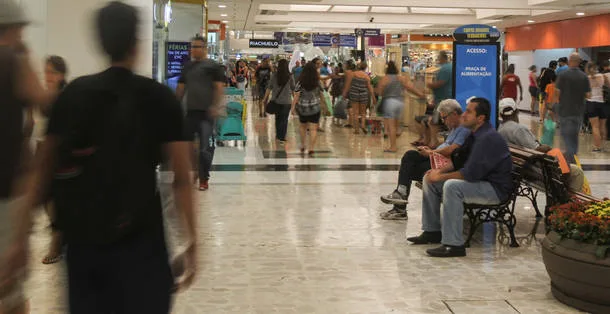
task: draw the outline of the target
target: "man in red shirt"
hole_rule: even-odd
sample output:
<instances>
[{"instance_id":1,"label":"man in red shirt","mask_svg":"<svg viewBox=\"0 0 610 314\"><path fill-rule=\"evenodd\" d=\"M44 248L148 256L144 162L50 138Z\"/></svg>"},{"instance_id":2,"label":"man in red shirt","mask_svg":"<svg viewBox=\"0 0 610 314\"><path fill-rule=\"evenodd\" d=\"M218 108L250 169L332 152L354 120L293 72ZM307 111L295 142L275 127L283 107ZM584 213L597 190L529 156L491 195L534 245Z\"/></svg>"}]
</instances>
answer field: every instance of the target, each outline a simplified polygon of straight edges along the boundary
<instances>
[{"instance_id":1,"label":"man in red shirt","mask_svg":"<svg viewBox=\"0 0 610 314\"><path fill-rule=\"evenodd\" d=\"M523 95L522 86L520 80L518 76L514 74L515 70L515 64L510 64L502 80L501 84L501 88L502 94L501 98L511 98L517 102L517 86L519 87L519 91L520 97L519 101L523 101Z\"/></svg>"}]
</instances>

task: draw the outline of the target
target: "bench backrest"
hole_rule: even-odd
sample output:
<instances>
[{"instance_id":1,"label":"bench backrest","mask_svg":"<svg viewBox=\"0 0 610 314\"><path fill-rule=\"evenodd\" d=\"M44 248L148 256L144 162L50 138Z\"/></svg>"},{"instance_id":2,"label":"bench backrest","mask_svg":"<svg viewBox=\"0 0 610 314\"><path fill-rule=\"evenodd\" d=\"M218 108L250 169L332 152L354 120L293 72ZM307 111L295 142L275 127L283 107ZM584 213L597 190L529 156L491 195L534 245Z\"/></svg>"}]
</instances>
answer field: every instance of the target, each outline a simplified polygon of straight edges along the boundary
<instances>
[{"instance_id":1,"label":"bench backrest","mask_svg":"<svg viewBox=\"0 0 610 314\"><path fill-rule=\"evenodd\" d=\"M562 177L561 169L556 158L537 151L512 145L509 145L509 147L513 161L513 166L521 164L521 179L529 185L541 191L544 191L547 197L547 206L565 203L569 200L570 195Z\"/></svg>"}]
</instances>

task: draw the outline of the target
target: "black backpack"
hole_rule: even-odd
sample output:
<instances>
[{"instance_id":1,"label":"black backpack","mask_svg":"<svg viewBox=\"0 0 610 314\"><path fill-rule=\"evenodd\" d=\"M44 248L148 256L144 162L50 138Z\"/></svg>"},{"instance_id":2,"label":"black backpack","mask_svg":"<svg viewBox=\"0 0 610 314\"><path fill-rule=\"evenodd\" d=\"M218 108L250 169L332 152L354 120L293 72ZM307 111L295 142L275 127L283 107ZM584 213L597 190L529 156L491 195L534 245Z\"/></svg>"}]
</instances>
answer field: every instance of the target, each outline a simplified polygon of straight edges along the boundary
<instances>
[{"instance_id":1,"label":"black backpack","mask_svg":"<svg viewBox=\"0 0 610 314\"><path fill-rule=\"evenodd\" d=\"M70 122L69 133L61 139L58 155L58 165L52 185L52 197L56 210L58 227L64 234L67 243L108 244L116 241L132 233L142 224L146 213L151 211L155 201L160 202L158 197L147 197L156 193L155 174L154 170L156 165L154 155L153 134L146 134L142 113L138 110L131 84L126 84L122 87L102 87L90 91L92 102L78 105Z\"/></svg>"}]
</instances>

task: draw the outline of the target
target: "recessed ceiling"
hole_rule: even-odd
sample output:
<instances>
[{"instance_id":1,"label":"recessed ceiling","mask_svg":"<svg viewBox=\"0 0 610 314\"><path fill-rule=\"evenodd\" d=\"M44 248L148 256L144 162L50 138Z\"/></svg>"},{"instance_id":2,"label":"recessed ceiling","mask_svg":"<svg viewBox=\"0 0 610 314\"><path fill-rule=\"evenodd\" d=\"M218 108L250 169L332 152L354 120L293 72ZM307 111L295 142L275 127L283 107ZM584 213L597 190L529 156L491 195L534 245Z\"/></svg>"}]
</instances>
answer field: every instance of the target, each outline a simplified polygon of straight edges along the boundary
<instances>
[{"instance_id":1,"label":"recessed ceiling","mask_svg":"<svg viewBox=\"0 0 610 314\"><path fill-rule=\"evenodd\" d=\"M226 20L232 29L250 31L293 31L298 30L318 32L335 32L346 33L353 32L354 28L379 28L386 32L399 32L426 33L432 30L436 32L449 32L460 25L476 23L490 24L500 29L528 24L528 20L534 20L538 23L580 17L575 14L582 11L587 16L610 13L610 2L605 0L444 0L309 0L208 0L209 19L221 21ZM201 15L201 0L173 0L174 10L187 10L191 13ZM190 5L180 4L189 1Z\"/></svg>"}]
</instances>

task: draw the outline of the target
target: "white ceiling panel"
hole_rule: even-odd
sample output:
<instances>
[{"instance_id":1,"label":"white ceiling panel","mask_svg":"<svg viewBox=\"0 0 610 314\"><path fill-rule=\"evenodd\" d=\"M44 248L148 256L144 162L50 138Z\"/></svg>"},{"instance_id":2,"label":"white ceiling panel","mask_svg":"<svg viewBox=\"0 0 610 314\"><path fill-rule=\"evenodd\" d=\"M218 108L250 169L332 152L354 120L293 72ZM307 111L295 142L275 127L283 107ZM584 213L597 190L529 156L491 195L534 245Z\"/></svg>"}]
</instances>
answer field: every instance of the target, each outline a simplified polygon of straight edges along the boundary
<instances>
[{"instance_id":1,"label":"white ceiling panel","mask_svg":"<svg viewBox=\"0 0 610 314\"><path fill-rule=\"evenodd\" d=\"M433 0L295 0L209 0L209 18L213 20L226 20L231 29L249 31L263 30L268 31L284 31L290 29L306 29L310 31L336 31L361 27L380 28L384 30L410 30L416 33L434 29L450 32L456 26L475 23L496 25L499 29L526 24L528 20L534 20L538 23L578 17L576 12L584 12L587 16L610 13L610 0ZM187 10L188 14L201 15L201 5L193 4L182 4L178 2L196 2L202 0L172 0L174 10Z\"/></svg>"}]
</instances>

